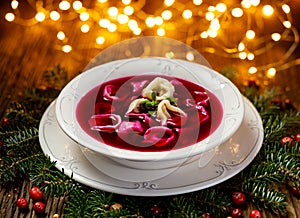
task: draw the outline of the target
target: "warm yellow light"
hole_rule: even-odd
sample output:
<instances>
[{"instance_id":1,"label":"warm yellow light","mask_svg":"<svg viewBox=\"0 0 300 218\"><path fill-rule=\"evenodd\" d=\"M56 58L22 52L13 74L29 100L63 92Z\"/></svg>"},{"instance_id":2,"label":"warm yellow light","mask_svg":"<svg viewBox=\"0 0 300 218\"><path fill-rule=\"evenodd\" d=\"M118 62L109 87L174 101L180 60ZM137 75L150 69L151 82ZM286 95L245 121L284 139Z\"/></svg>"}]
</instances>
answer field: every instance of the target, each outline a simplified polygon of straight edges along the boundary
<instances>
[{"instance_id":1,"label":"warm yellow light","mask_svg":"<svg viewBox=\"0 0 300 218\"><path fill-rule=\"evenodd\" d=\"M111 32L115 32L117 29L117 25L113 23L109 23L109 24L107 28L108 31Z\"/></svg>"},{"instance_id":2,"label":"warm yellow light","mask_svg":"<svg viewBox=\"0 0 300 218\"><path fill-rule=\"evenodd\" d=\"M111 22L107 19L104 18L99 20L99 25L104 28L107 28L110 23Z\"/></svg>"},{"instance_id":3,"label":"warm yellow light","mask_svg":"<svg viewBox=\"0 0 300 218\"><path fill-rule=\"evenodd\" d=\"M136 28L133 30L133 34L136 35L140 35L142 31L140 28Z\"/></svg>"},{"instance_id":4,"label":"warm yellow light","mask_svg":"<svg viewBox=\"0 0 300 218\"><path fill-rule=\"evenodd\" d=\"M279 41L281 39L281 35L278 33L273 33L271 36L272 40L277 41Z\"/></svg>"},{"instance_id":5,"label":"warm yellow light","mask_svg":"<svg viewBox=\"0 0 300 218\"><path fill-rule=\"evenodd\" d=\"M100 45L104 44L105 40L106 39L102 36L100 36L96 38L96 43Z\"/></svg>"},{"instance_id":6,"label":"warm yellow light","mask_svg":"<svg viewBox=\"0 0 300 218\"><path fill-rule=\"evenodd\" d=\"M11 3L12 10L13 9L17 9L19 4L19 3L17 0L13 0Z\"/></svg>"},{"instance_id":7,"label":"warm yellow light","mask_svg":"<svg viewBox=\"0 0 300 218\"><path fill-rule=\"evenodd\" d=\"M216 10L215 6L209 6L208 9L208 11L213 12L217 11Z\"/></svg>"},{"instance_id":8,"label":"warm yellow light","mask_svg":"<svg viewBox=\"0 0 300 218\"><path fill-rule=\"evenodd\" d=\"M84 24L81 26L81 30L84 34L85 33L89 32L90 28L88 24Z\"/></svg>"},{"instance_id":9,"label":"warm yellow light","mask_svg":"<svg viewBox=\"0 0 300 218\"><path fill-rule=\"evenodd\" d=\"M250 74L254 74L258 71L256 67L250 67L248 70L248 71Z\"/></svg>"},{"instance_id":10,"label":"warm yellow light","mask_svg":"<svg viewBox=\"0 0 300 218\"><path fill-rule=\"evenodd\" d=\"M233 17L241 17L243 14L243 10L240 8L236 8L232 9L231 13Z\"/></svg>"},{"instance_id":11,"label":"warm yellow light","mask_svg":"<svg viewBox=\"0 0 300 218\"><path fill-rule=\"evenodd\" d=\"M59 4L59 8L62 10L66 10L70 9L71 6L69 2L65 0L61 1Z\"/></svg>"},{"instance_id":12,"label":"warm yellow light","mask_svg":"<svg viewBox=\"0 0 300 218\"><path fill-rule=\"evenodd\" d=\"M186 55L186 59L190 61L194 61L194 54L192 52L188 52Z\"/></svg>"},{"instance_id":13,"label":"warm yellow light","mask_svg":"<svg viewBox=\"0 0 300 218\"><path fill-rule=\"evenodd\" d=\"M268 78L272 78L275 77L276 73L276 69L274 68L269 68L267 71L267 76Z\"/></svg>"},{"instance_id":14,"label":"warm yellow light","mask_svg":"<svg viewBox=\"0 0 300 218\"><path fill-rule=\"evenodd\" d=\"M45 14L43 12L39 12L35 15L35 19L39 22L41 22L45 20Z\"/></svg>"},{"instance_id":15,"label":"warm yellow light","mask_svg":"<svg viewBox=\"0 0 300 218\"><path fill-rule=\"evenodd\" d=\"M170 6L174 4L175 0L164 0L164 4L169 7Z\"/></svg>"},{"instance_id":16,"label":"warm yellow light","mask_svg":"<svg viewBox=\"0 0 300 218\"><path fill-rule=\"evenodd\" d=\"M290 9L289 5L285 4L282 5L282 9L286 14L290 13Z\"/></svg>"},{"instance_id":17,"label":"warm yellow light","mask_svg":"<svg viewBox=\"0 0 300 218\"><path fill-rule=\"evenodd\" d=\"M127 15L123 14L119 14L117 17L117 19L120 24L124 24L128 22L129 21L129 17Z\"/></svg>"},{"instance_id":18,"label":"warm yellow light","mask_svg":"<svg viewBox=\"0 0 300 218\"><path fill-rule=\"evenodd\" d=\"M136 20L132 19L130 21L129 19L128 26L131 30L137 29L135 28L138 28L138 24Z\"/></svg>"},{"instance_id":19,"label":"warm yellow light","mask_svg":"<svg viewBox=\"0 0 300 218\"><path fill-rule=\"evenodd\" d=\"M215 18L215 14L212 12L207 12L205 15L206 20L210 21L214 19Z\"/></svg>"},{"instance_id":20,"label":"warm yellow light","mask_svg":"<svg viewBox=\"0 0 300 218\"><path fill-rule=\"evenodd\" d=\"M163 21L162 17L158 16L156 17L155 18L155 24L158 25L162 25L163 23Z\"/></svg>"},{"instance_id":21,"label":"warm yellow light","mask_svg":"<svg viewBox=\"0 0 300 218\"><path fill-rule=\"evenodd\" d=\"M134 12L134 11L133 7L129 6L126 6L126 8L125 6L123 10L125 14L129 16L133 14Z\"/></svg>"},{"instance_id":22,"label":"warm yellow light","mask_svg":"<svg viewBox=\"0 0 300 218\"><path fill-rule=\"evenodd\" d=\"M201 5L203 1L201 0L193 0L193 3L198 6L199 5Z\"/></svg>"},{"instance_id":23,"label":"warm yellow light","mask_svg":"<svg viewBox=\"0 0 300 218\"><path fill-rule=\"evenodd\" d=\"M191 10L187 9L183 11L182 15L184 19L190 19L192 16L193 15Z\"/></svg>"},{"instance_id":24,"label":"warm yellow light","mask_svg":"<svg viewBox=\"0 0 300 218\"><path fill-rule=\"evenodd\" d=\"M171 52L166 52L165 55L166 58L173 58L175 56L174 52L170 51Z\"/></svg>"},{"instance_id":25,"label":"warm yellow light","mask_svg":"<svg viewBox=\"0 0 300 218\"><path fill-rule=\"evenodd\" d=\"M99 3L106 3L108 1L106 0L98 0Z\"/></svg>"},{"instance_id":26,"label":"warm yellow light","mask_svg":"<svg viewBox=\"0 0 300 218\"><path fill-rule=\"evenodd\" d=\"M216 18L212 20L210 25L210 29L214 31L216 31L220 29L220 24L218 19Z\"/></svg>"},{"instance_id":27,"label":"warm yellow light","mask_svg":"<svg viewBox=\"0 0 300 218\"><path fill-rule=\"evenodd\" d=\"M129 5L131 2L131 0L122 0L122 3L125 5Z\"/></svg>"},{"instance_id":28,"label":"warm yellow light","mask_svg":"<svg viewBox=\"0 0 300 218\"><path fill-rule=\"evenodd\" d=\"M239 43L238 47L238 51L243 51L245 48L245 44L241 42L242 43Z\"/></svg>"},{"instance_id":29,"label":"warm yellow light","mask_svg":"<svg viewBox=\"0 0 300 218\"><path fill-rule=\"evenodd\" d=\"M246 35L247 39L251 40L254 39L256 34L255 33L253 30L248 30L246 33Z\"/></svg>"},{"instance_id":30,"label":"warm yellow light","mask_svg":"<svg viewBox=\"0 0 300 218\"><path fill-rule=\"evenodd\" d=\"M250 0L251 5L254 6L258 6L260 4L260 0Z\"/></svg>"},{"instance_id":31,"label":"warm yellow light","mask_svg":"<svg viewBox=\"0 0 300 218\"><path fill-rule=\"evenodd\" d=\"M226 11L227 9L227 8L226 4L222 3L218 3L216 6L216 10L222 13Z\"/></svg>"},{"instance_id":32,"label":"warm yellow light","mask_svg":"<svg viewBox=\"0 0 300 218\"><path fill-rule=\"evenodd\" d=\"M255 56L253 53L248 53L247 55L247 59L250 60L254 60Z\"/></svg>"},{"instance_id":33,"label":"warm yellow light","mask_svg":"<svg viewBox=\"0 0 300 218\"><path fill-rule=\"evenodd\" d=\"M284 21L283 24L285 27L289 29L290 27L291 29L291 25L292 26L290 21Z\"/></svg>"},{"instance_id":34,"label":"warm yellow light","mask_svg":"<svg viewBox=\"0 0 300 218\"><path fill-rule=\"evenodd\" d=\"M57 34L57 38L60 40L64 40L65 38L65 33L63 31L59 31Z\"/></svg>"},{"instance_id":35,"label":"warm yellow light","mask_svg":"<svg viewBox=\"0 0 300 218\"><path fill-rule=\"evenodd\" d=\"M165 30L162 28L158 28L157 31L157 35L162 36L166 35L165 34Z\"/></svg>"},{"instance_id":36,"label":"warm yellow light","mask_svg":"<svg viewBox=\"0 0 300 218\"><path fill-rule=\"evenodd\" d=\"M208 38L208 33L205 31L203 31L200 35L201 38Z\"/></svg>"},{"instance_id":37,"label":"warm yellow light","mask_svg":"<svg viewBox=\"0 0 300 218\"><path fill-rule=\"evenodd\" d=\"M118 14L118 8L113 6L113 7L108 8L108 11L107 11L110 16L112 17L116 17Z\"/></svg>"},{"instance_id":38,"label":"warm yellow light","mask_svg":"<svg viewBox=\"0 0 300 218\"><path fill-rule=\"evenodd\" d=\"M89 14L86 12L82 12L79 17L81 21L87 21L89 18Z\"/></svg>"},{"instance_id":39,"label":"warm yellow light","mask_svg":"<svg viewBox=\"0 0 300 218\"><path fill-rule=\"evenodd\" d=\"M14 21L15 17L16 16L12 13L8 13L5 15L5 19L9 22L10 22Z\"/></svg>"},{"instance_id":40,"label":"warm yellow light","mask_svg":"<svg viewBox=\"0 0 300 218\"><path fill-rule=\"evenodd\" d=\"M62 48L62 50L66 53L67 53L71 52L72 48L70 45L64 45Z\"/></svg>"},{"instance_id":41,"label":"warm yellow light","mask_svg":"<svg viewBox=\"0 0 300 218\"><path fill-rule=\"evenodd\" d=\"M208 36L212 38L215 38L217 35L217 31L216 31L209 29L207 31Z\"/></svg>"},{"instance_id":42,"label":"warm yellow light","mask_svg":"<svg viewBox=\"0 0 300 218\"><path fill-rule=\"evenodd\" d=\"M251 7L251 3L250 0L243 0L241 3L242 7L247 9Z\"/></svg>"},{"instance_id":43,"label":"warm yellow light","mask_svg":"<svg viewBox=\"0 0 300 218\"><path fill-rule=\"evenodd\" d=\"M172 17L172 12L169 10L164 10L161 15L164 20L170 20Z\"/></svg>"},{"instance_id":44,"label":"warm yellow light","mask_svg":"<svg viewBox=\"0 0 300 218\"><path fill-rule=\"evenodd\" d=\"M239 54L239 58L243 60L247 58L247 53L245 52L240 52Z\"/></svg>"},{"instance_id":45,"label":"warm yellow light","mask_svg":"<svg viewBox=\"0 0 300 218\"><path fill-rule=\"evenodd\" d=\"M155 26L155 19L152 17L150 16L146 18L145 22L148 27L150 27L150 28Z\"/></svg>"},{"instance_id":46,"label":"warm yellow light","mask_svg":"<svg viewBox=\"0 0 300 218\"><path fill-rule=\"evenodd\" d=\"M80 1L74 1L72 5L74 10L80 10L82 7L82 2Z\"/></svg>"},{"instance_id":47,"label":"warm yellow light","mask_svg":"<svg viewBox=\"0 0 300 218\"><path fill-rule=\"evenodd\" d=\"M265 5L264 7L263 5L262 11L265 16L271 16L274 12L274 10L272 6L270 5Z\"/></svg>"},{"instance_id":48,"label":"warm yellow light","mask_svg":"<svg viewBox=\"0 0 300 218\"><path fill-rule=\"evenodd\" d=\"M49 15L51 20L56 21L60 19L60 14L56 11L51 11Z\"/></svg>"}]
</instances>

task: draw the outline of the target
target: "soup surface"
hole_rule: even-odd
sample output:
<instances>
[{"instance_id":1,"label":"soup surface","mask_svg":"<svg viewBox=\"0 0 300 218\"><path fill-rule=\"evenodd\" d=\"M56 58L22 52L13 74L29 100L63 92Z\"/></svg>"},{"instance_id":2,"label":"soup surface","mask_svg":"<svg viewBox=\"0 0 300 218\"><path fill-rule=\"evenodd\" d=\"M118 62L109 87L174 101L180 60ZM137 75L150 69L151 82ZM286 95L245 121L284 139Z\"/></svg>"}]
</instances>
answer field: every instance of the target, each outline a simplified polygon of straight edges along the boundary
<instances>
[{"instance_id":1,"label":"soup surface","mask_svg":"<svg viewBox=\"0 0 300 218\"><path fill-rule=\"evenodd\" d=\"M94 88L81 98L76 109L76 118L83 130L89 135L99 141L107 145L123 149L138 151L147 151L156 152L177 149L192 145L206 138L215 131L220 124L223 114L223 110L220 102L215 95L201 86L189 81L179 78L167 76L147 75L125 77L107 81Z\"/></svg>"}]
</instances>

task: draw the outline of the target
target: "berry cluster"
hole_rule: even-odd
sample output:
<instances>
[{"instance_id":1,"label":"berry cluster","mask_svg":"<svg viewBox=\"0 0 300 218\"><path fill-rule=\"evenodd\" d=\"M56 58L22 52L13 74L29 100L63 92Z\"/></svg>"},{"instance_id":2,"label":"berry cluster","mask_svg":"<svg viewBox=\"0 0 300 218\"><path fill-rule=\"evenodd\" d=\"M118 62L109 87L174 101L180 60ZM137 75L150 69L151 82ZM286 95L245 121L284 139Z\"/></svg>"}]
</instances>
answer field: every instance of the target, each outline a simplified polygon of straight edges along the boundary
<instances>
[{"instance_id":1,"label":"berry cluster","mask_svg":"<svg viewBox=\"0 0 300 218\"><path fill-rule=\"evenodd\" d=\"M30 189L29 194L32 199L33 199L34 203L32 208L36 213L40 214L45 212L45 205L43 201L43 197L44 195L42 191L38 187L34 187ZM20 197L16 202L16 204L19 208L23 210L27 209L29 204L27 199L23 197Z\"/></svg>"}]
</instances>

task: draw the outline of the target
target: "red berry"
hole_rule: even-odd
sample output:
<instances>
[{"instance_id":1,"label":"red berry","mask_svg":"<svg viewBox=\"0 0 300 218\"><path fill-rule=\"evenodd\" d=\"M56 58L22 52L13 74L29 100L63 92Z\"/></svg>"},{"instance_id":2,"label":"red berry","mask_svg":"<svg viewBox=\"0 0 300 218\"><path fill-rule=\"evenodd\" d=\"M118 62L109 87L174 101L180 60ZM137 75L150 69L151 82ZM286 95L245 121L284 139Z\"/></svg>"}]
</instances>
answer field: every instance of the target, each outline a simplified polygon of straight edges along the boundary
<instances>
[{"instance_id":1,"label":"red berry","mask_svg":"<svg viewBox=\"0 0 300 218\"><path fill-rule=\"evenodd\" d=\"M294 140L292 140L294 139L289 136L286 136L282 138L281 137L280 142L281 144L292 143L293 143Z\"/></svg>"},{"instance_id":2,"label":"red berry","mask_svg":"<svg viewBox=\"0 0 300 218\"><path fill-rule=\"evenodd\" d=\"M160 207L156 205L155 205L150 209L152 213L152 214L156 215L160 215L161 211Z\"/></svg>"},{"instance_id":3,"label":"red berry","mask_svg":"<svg viewBox=\"0 0 300 218\"><path fill-rule=\"evenodd\" d=\"M38 213L43 213L45 210L45 204L42 202L35 202L33 206L33 210Z\"/></svg>"},{"instance_id":4,"label":"red berry","mask_svg":"<svg viewBox=\"0 0 300 218\"><path fill-rule=\"evenodd\" d=\"M231 212L231 214L232 218L241 218L242 216L242 210L239 208L234 208Z\"/></svg>"},{"instance_id":5,"label":"red berry","mask_svg":"<svg viewBox=\"0 0 300 218\"><path fill-rule=\"evenodd\" d=\"M20 198L16 201L16 205L21 209L24 209L28 207L28 203L27 199L26 199L22 197Z\"/></svg>"},{"instance_id":6,"label":"red berry","mask_svg":"<svg viewBox=\"0 0 300 218\"><path fill-rule=\"evenodd\" d=\"M299 197L300 197L300 187L292 186L291 185L290 190L294 196Z\"/></svg>"},{"instance_id":7,"label":"red berry","mask_svg":"<svg viewBox=\"0 0 300 218\"><path fill-rule=\"evenodd\" d=\"M298 133L297 135L296 133L295 140L298 142L300 142L300 133Z\"/></svg>"},{"instance_id":8,"label":"red berry","mask_svg":"<svg viewBox=\"0 0 300 218\"><path fill-rule=\"evenodd\" d=\"M43 197L43 192L39 189L41 188L35 187L34 187L30 189L29 193L31 198L35 200L41 200Z\"/></svg>"},{"instance_id":9,"label":"red berry","mask_svg":"<svg viewBox=\"0 0 300 218\"><path fill-rule=\"evenodd\" d=\"M257 210L253 209L255 210L250 211L250 218L261 218L262 217L260 212L261 211Z\"/></svg>"},{"instance_id":10,"label":"red berry","mask_svg":"<svg viewBox=\"0 0 300 218\"><path fill-rule=\"evenodd\" d=\"M245 203L246 201L246 197L244 193L240 192L233 192L232 197L233 204L234 203L237 205L241 205Z\"/></svg>"},{"instance_id":11,"label":"red berry","mask_svg":"<svg viewBox=\"0 0 300 218\"><path fill-rule=\"evenodd\" d=\"M211 218L210 213L204 213L202 216L205 218L210 218L210 216Z\"/></svg>"}]
</instances>

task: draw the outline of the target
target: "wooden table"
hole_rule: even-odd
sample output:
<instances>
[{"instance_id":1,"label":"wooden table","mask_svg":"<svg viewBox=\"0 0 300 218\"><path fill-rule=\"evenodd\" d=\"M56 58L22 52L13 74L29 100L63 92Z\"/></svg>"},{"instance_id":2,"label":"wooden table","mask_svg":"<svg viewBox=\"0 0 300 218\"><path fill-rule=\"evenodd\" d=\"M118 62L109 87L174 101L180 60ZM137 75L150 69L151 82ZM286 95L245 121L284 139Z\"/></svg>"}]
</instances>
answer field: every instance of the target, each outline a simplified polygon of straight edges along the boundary
<instances>
[{"instance_id":1,"label":"wooden table","mask_svg":"<svg viewBox=\"0 0 300 218\"><path fill-rule=\"evenodd\" d=\"M4 115L6 108L10 100L20 98L24 90L28 87L38 87L42 86L41 80L42 72L59 64L69 72L69 81L88 64L90 60L100 52L100 49L94 48L78 50L67 54L54 47L56 35L53 29L38 25L30 27L24 27L14 24L5 22L1 17L0 22L0 118ZM291 99L295 106L300 110L300 91L299 87L300 75L300 68L297 66L280 73L270 85L278 87L283 91L285 98ZM0 217L35 217L35 213L21 214L15 206L15 199L24 193L28 193L31 183L26 181L17 188L10 189L6 189L0 186ZM62 215L63 213L64 198L48 198L46 204L46 213L49 218L54 217L55 214ZM287 195L287 200L289 204L287 208L289 218L300 218L300 200L295 197L283 186L283 190ZM211 55L207 55L206 58L215 70L219 70L230 64L234 64L234 61L224 63ZM90 40L88 35L83 35L82 33L74 31L73 37L78 39L78 42L86 43ZM3 9L0 14L2 18L3 13L9 4L4 4ZM264 217L271 217L271 214L264 214ZM298 48L298 59L300 56L300 51ZM249 212L244 213L249 215Z\"/></svg>"}]
</instances>

